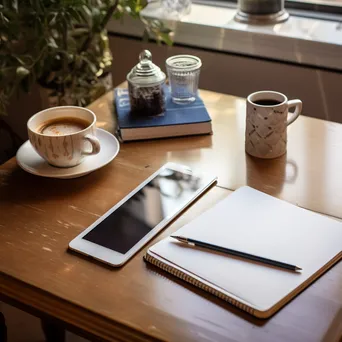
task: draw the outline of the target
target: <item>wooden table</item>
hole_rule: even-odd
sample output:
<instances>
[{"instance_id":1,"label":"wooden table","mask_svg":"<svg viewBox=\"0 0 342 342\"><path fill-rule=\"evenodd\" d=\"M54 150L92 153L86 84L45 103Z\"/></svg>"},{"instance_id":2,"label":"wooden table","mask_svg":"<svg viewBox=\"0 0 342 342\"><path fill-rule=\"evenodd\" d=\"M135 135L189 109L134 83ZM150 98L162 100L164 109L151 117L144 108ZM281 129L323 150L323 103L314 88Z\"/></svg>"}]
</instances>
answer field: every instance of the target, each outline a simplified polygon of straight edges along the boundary
<instances>
[{"instance_id":1,"label":"wooden table","mask_svg":"<svg viewBox=\"0 0 342 342\"><path fill-rule=\"evenodd\" d=\"M69 241L121 199L142 181L167 161L180 162L218 175L218 185L210 190L152 241L150 245L171 233L226 196L239 186L247 184L275 196L316 211L342 218L342 125L301 116L289 129L288 155L274 160L258 160L245 155L243 146L244 136L245 104L243 99L202 90L202 95L213 120L214 135L129 143L122 144L118 157L106 167L82 178L71 180L57 180L40 178L21 171L14 158L0 167L0 291L2 299L39 315L48 315L64 322L67 326L102 340L129 341L161 340L188 341L340 341L342 334L342 263L338 264L270 319L259 320L212 296L144 263L142 257L147 247L140 252L121 269L113 269L66 251ZM98 116L98 126L113 132L115 125L112 113L113 93L109 93L90 106Z\"/></svg>"}]
</instances>

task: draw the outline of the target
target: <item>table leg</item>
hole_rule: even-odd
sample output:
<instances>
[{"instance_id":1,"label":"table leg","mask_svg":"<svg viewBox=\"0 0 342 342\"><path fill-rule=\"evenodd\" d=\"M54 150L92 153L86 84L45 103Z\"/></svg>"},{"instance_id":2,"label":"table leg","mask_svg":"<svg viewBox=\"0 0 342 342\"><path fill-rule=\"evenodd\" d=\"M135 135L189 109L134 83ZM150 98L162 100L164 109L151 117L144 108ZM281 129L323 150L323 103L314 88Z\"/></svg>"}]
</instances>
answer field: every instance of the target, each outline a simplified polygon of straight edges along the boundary
<instances>
[{"instance_id":1,"label":"table leg","mask_svg":"<svg viewBox=\"0 0 342 342\"><path fill-rule=\"evenodd\" d=\"M7 328L4 315L0 312L0 340L6 342L7 342Z\"/></svg>"},{"instance_id":2,"label":"table leg","mask_svg":"<svg viewBox=\"0 0 342 342\"><path fill-rule=\"evenodd\" d=\"M65 342L65 331L64 327L60 325L60 324L50 320L46 319L41 319L41 323L42 329L44 333L46 342Z\"/></svg>"}]
</instances>

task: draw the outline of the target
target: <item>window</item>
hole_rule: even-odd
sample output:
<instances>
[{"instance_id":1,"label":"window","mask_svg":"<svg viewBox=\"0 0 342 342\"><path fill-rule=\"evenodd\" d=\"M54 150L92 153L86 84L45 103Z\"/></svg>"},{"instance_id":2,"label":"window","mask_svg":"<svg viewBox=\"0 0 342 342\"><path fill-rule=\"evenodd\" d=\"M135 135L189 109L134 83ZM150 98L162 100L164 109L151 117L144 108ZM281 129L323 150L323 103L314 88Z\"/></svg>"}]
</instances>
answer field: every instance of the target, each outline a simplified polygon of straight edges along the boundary
<instances>
[{"instance_id":1,"label":"window","mask_svg":"<svg viewBox=\"0 0 342 342\"><path fill-rule=\"evenodd\" d=\"M285 7L290 13L292 12L297 15L310 16L310 11L313 17L317 17L317 13L320 13L324 19L329 19L326 15L332 14L335 15L342 16L342 0L285 0ZM205 4L203 3L209 4L208 3L220 6L236 7L239 0L193 0L193 2L200 3ZM303 13L299 13L300 10ZM336 19L336 17L331 19Z\"/></svg>"},{"instance_id":2,"label":"window","mask_svg":"<svg viewBox=\"0 0 342 342\"><path fill-rule=\"evenodd\" d=\"M301 0L299 1L295 0L286 0L285 3L285 8L291 9L300 9L312 11L319 12L327 13L342 14L342 0Z\"/></svg>"},{"instance_id":3,"label":"window","mask_svg":"<svg viewBox=\"0 0 342 342\"><path fill-rule=\"evenodd\" d=\"M316 5L320 5L335 6L342 6L342 0L303 0L299 1L293 0L289 0L286 2L297 2L308 3Z\"/></svg>"}]
</instances>

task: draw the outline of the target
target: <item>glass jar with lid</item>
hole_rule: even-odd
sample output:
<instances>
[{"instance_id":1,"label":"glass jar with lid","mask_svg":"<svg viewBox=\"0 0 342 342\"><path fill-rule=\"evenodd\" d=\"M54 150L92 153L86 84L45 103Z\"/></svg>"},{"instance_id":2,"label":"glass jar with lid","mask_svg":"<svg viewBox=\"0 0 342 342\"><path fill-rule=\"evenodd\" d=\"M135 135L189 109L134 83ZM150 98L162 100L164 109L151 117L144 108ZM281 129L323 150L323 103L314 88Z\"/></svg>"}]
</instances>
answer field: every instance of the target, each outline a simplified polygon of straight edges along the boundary
<instances>
[{"instance_id":1,"label":"glass jar with lid","mask_svg":"<svg viewBox=\"0 0 342 342\"><path fill-rule=\"evenodd\" d=\"M162 114L165 110L165 102L164 87L166 76L152 61L152 55L150 51L145 50L139 54L140 61L130 72L127 76L131 108L131 112L134 114L150 116L148 115L157 115Z\"/></svg>"}]
</instances>

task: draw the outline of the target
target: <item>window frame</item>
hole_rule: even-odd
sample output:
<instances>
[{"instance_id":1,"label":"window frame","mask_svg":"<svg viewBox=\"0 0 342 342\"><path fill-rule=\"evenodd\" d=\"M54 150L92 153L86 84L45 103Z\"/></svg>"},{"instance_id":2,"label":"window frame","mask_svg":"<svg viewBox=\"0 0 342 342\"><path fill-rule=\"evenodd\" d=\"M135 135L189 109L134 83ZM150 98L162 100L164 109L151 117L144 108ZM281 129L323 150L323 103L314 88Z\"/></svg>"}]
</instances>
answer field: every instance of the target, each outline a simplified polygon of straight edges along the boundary
<instances>
[{"instance_id":1,"label":"window frame","mask_svg":"<svg viewBox=\"0 0 342 342\"><path fill-rule=\"evenodd\" d=\"M320 3L321 4L310 3L302 1L292 0L285 0L285 7L290 14L303 17L314 18L326 20L338 21L342 21L342 2L340 6L336 6ZM237 0L193 0L194 3L206 5L211 5L219 7L237 8Z\"/></svg>"}]
</instances>

